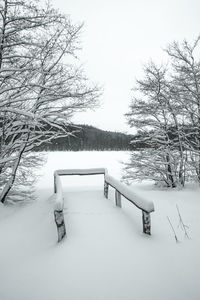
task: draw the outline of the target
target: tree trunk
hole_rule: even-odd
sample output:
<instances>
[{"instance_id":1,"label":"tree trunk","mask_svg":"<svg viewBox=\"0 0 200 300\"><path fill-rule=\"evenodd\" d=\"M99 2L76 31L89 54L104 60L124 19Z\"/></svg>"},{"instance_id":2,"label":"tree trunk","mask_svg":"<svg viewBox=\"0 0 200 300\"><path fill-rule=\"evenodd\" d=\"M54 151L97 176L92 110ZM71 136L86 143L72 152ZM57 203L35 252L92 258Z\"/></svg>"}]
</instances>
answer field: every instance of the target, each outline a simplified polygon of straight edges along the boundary
<instances>
[{"instance_id":1,"label":"tree trunk","mask_svg":"<svg viewBox=\"0 0 200 300\"><path fill-rule=\"evenodd\" d=\"M167 167L167 176L169 180L168 182L170 187L174 188L176 187L176 183L175 183L172 171L172 167L171 166L169 154L166 155Z\"/></svg>"},{"instance_id":2,"label":"tree trunk","mask_svg":"<svg viewBox=\"0 0 200 300\"><path fill-rule=\"evenodd\" d=\"M19 166L21 159L22 156L26 147L27 140L21 147L19 154L13 166L12 171L10 178L4 187L0 196L0 201L5 204L6 198L12 187L15 181L16 177L17 170ZM28 136L27 139L28 141Z\"/></svg>"},{"instance_id":3,"label":"tree trunk","mask_svg":"<svg viewBox=\"0 0 200 300\"><path fill-rule=\"evenodd\" d=\"M6 17L7 15L7 0L3 3L5 3L4 6L3 10L2 8L3 13L1 13L3 24L2 25L2 29L0 43L0 68L1 70L3 59L3 52L4 48L5 34Z\"/></svg>"}]
</instances>

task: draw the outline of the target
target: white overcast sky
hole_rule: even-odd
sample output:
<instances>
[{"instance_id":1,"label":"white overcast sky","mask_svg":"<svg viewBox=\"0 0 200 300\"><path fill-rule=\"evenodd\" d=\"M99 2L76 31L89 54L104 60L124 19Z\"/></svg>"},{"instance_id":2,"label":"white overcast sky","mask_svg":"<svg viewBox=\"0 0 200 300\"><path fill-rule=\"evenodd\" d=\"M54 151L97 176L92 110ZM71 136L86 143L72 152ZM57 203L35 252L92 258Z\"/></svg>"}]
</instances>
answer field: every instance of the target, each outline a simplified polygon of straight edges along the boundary
<instances>
[{"instance_id":1,"label":"white overcast sky","mask_svg":"<svg viewBox=\"0 0 200 300\"><path fill-rule=\"evenodd\" d=\"M116 131L131 132L127 124L124 115L128 111L131 98L131 89L134 85L135 79L139 77L142 73L142 65L152 59L157 62L165 61L165 55L162 49L166 48L167 45L174 40L181 41L185 38L192 42L200 33L200 0L98 0L53 0L54 7L58 8L63 12L71 16L72 21L77 22L84 22L84 27L82 33L82 45L83 49L80 54L80 58L84 66L86 73L91 80L104 86L104 92L101 98L101 107L97 109L93 112L89 111L77 114L73 120L77 123L93 125L102 129Z\"/></svg>"}]
</instances>

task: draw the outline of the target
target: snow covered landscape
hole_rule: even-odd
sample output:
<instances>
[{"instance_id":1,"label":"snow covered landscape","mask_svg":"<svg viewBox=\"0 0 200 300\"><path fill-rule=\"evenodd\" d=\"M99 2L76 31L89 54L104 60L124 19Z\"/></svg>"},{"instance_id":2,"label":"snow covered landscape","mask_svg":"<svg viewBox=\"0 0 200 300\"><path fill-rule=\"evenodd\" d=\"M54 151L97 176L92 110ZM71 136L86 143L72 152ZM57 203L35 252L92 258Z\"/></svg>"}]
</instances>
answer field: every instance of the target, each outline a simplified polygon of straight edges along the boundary
<instances>
[{"instance_id":1,"label":"snow covered landscape","mask_svg":"<svg viewBox=\"0 0 200 300\"><path fill-rule=\"evenodd\" d=\"M108 200L103 197L103 175L85 176L66 176L61 178L65 199L64 212L67 236L61 243L57 244L57 233L53 213L54 202L53 187L53 172L57 169L90 168L107 168L110 175L120 180L123 167L122 162L126 162L129 157L129 152L92 152L56 152L48 153L47 162L40 172L40 178L37 183L36 192L38 197L37 201L22 207L18 206L0 206L0 300L53 300L57 299L78 300L134 300L176 300L196 300L200 298L200 261L199 257L200 239L200 214L199 187L194 185L188 185L183 189L157 189L152 182L132 183L131 188L135 193L153 202L156 210L151 214L152 226L152 235L148 236L142 233L141 211L126 200L122 198L122 208L116 207L114 199L114 190L110 189ZM181 225L178 209L184 224L189 238L186 237ZM178 238L177 244L169 219Z\"/></svg>"},{"instance_id":2,"label":"snow covered landscape","mask_svg":"<svg viewBox=\"0 0 200 300\"><path fill-rule=\"evenodd\" d=\"M200 294L200 119L200 47L199 18L200 2L193 0L188 1L128 0L124 1L58 0L0 0L0 300L200 300Z\"/></svg>"}]
</instances>

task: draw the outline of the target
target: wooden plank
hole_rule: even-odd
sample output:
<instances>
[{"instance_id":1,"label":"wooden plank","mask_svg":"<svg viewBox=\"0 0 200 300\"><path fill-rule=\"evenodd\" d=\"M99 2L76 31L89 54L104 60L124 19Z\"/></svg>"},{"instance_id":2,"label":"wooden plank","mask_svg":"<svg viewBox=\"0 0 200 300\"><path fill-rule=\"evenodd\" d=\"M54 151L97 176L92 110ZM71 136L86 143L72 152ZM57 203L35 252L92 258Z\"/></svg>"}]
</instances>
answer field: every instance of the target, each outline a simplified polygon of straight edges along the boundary
<instances>
[{"instance_id":1,"label":"wooden plank","mask_svg":"<svg viewBox=\"0 0 200 300\"><path fill-rule=\"evenodd\" d=\"M104 174L104 176L107 172L107 169L105 168L91 168L89 169L60 169L55 171L54 173L55 173L60 176L71 175L97 175Z\"/></svg>"}]
</instances>

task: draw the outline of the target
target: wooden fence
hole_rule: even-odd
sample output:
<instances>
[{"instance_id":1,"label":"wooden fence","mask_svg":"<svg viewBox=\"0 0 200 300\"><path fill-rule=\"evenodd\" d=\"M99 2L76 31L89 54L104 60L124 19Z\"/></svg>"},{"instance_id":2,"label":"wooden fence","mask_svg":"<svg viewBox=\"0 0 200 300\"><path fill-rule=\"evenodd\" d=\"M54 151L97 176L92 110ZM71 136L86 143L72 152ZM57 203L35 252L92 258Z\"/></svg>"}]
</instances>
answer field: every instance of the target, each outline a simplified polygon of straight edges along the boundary
<instances>
[{"instance_id":1,"label":"wooden fence","mask_svg":"<svg viewBox=\"0 0 200 300\"><path fill-rule=\"evenodd\" d=\"M154 211L154 205L152 201L149 201L144 198L141 197L134 193L132 189L118 180L107 174L105 174L104 189L104 194L106 198L108 198L108 194L109 186L113 187L115 190L115 198L116 204L118 207L122 207L121 202L121 196L122 196L133 204L142 211L142 215L143 231L146 234L150 235L151 233L151 224L150 213Z\"/></svg>"},{"instance_id":2,"label":"wooden fence","mask_svg":"<svg viewBox=\"0 0 200 300\"><path fill-rule=\"evenodd\" d=\"M106 168L94 168L92 169L76 169L56 170L54 173L54 193L56 193L56 197L54 209L55 222L56 222L58 234L58 243L62 240L66 234L66 231L63 212L64 204L61 181L59 176L72 175L95 175L104 174L104 195L107 199L108 197L109 186L115 189L115 199L117 207L122 207L121 200L121 196L122 196L133 204L142 211L142 215L143 233L150 235L151 233L151 224L150 213L154 211L154 205L152 201L149 201L139 196L133 192L133 190L126 185L122 183L118 180L109 175Z\"/></svg>"}]
</instances>

